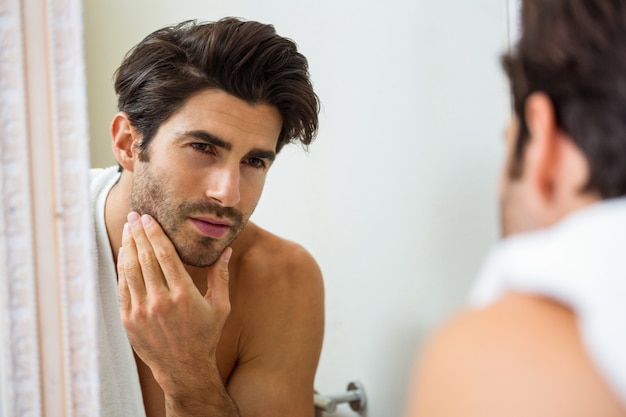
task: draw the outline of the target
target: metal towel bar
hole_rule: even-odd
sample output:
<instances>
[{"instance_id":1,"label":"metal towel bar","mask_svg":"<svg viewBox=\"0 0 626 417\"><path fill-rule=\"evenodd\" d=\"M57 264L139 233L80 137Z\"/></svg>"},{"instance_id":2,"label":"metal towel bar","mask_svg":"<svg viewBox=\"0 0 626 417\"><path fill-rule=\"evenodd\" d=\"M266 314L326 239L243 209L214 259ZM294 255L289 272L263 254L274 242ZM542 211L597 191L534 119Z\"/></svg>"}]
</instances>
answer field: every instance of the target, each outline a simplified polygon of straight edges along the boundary
<instances>
[{"instance_id":1,"label":"metal towel bar","mask_svg":"<svg viewBox=\"0 0 626 417\"><path fill-rule=\"evenodd\" d=\"M359 412L364 411L366 404L366 394L363 386L360 382L356 381L348 383L347 392L342 394L327 396L315 393L314 398L315 409L330 413L334 413L338 404L345 403L349 403L352 410Z\"/></svg>"}]
</instances>

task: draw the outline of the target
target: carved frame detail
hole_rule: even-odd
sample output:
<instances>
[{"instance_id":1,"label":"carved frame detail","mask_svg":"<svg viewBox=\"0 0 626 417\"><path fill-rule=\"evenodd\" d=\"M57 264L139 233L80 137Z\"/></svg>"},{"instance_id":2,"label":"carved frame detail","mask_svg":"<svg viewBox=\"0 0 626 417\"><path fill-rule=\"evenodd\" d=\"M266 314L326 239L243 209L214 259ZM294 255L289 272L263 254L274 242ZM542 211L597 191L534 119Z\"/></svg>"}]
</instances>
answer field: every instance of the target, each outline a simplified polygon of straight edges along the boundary
<instances>
[{"instance_id":1,"label":"carved frame detail","mask_svg":"<svg viewBox=\"0 0 626 417\"><path fill-rule=\"evenodd\" d=\"M78 0L0 0L0 200L0 318L2 322L0 342L0 416L99 416L99 401L93 233L88 194L88 173L89 165L85 70L82 39L82 3Z\"/></svg>"}]
</instances>

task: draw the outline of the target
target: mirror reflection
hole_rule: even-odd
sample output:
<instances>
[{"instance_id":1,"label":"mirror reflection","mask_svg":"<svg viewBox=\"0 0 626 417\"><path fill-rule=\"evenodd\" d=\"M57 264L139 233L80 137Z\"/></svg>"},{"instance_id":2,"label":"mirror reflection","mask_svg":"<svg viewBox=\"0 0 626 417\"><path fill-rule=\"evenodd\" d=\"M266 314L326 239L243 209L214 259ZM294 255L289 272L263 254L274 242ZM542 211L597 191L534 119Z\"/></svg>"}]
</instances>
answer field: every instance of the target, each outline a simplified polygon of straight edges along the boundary
<instances>
[{"instance_id":1,"label":"mirror reflection","mask_svg":"<svg viewBox=\"0 0 626 417\"><path fill-rule=\"evenodd\" d=\"M306 360L292 364L293 373L311 385L306 397L311 405L311 392L342 392L349 381L360 380L368 391L370 415L399 415L409 375L408 365L427 331L461 303L484 253L497 237L495 197L502 145L499 138L508 110L507 86L496 62L506 42L506 12L501 0L481 0L470 5L457 1L442 4L393 1L383 5L358 2L317 2L306 7L286 2L203 2L84 2L84 9L92 163L95 168L115 167L98 173L104 201L99 200L104 226L101 245L112 250L106 268L116 268L120 246L129 248L123 254L129 316L124 323L132 332L144 325L133 316L132 300L155 282L169 286L168 273L137 286L138 255L152 239L177 244L176 232L194 227L202 238L221 240L247 216L259 228L247 229L249 239L235 242L230 260L240 268L231 272L230 300L267 312L251 318L260 334L242 332L235 319L226 323L233 346L247 338L265 343L285 342L286 346L301 346ZM118 112L113 75L129 50L155 29L187 20L216 21L227 15L272 24L280 36L293 39L307 60L313 89L320 99L319 133L307 152L298 144L286 145L278 154L270 139L282 131L283 116L272 106L205 91L184 104L157 129L143 161L133 143L147 132L137 132L131 120ZM147 213L151 202L164 203L165 195L151 185L176 189L181 200L193 197L191 187L213 187L215 200L240 201L240 214L196 205L158 219L120 216L131 207ZM210 261L193 259L198 251L186 248L185 263L198 265L186 271L203 296L209 290L218 325L226 307L220 304L220 262L202 277L194 275ZM140 364L139 383L146 383L145 395L165 400L159 390L180 388L158 372L150 376L151 360L138 346L149 341L131 338L139 359L129 356L117 366ZM236 256L247 252L275 268L304 268L296 277L309 280L307 286L294 280L269 286L257 269L248 272ZM225 344L214 346L221 361L212 375L236 388L238 379L256 371L254 359L238 374L232 372L237 358ZM192 166L202 171L202 158L209 158L222 169L219 176L192 176ZM198 109L224 118L218 126L194 126L211 119L190 109ZM324 282L325 330L321 353L321 295L320 276ZM137 206L130 202L136 172L153 180L136 185ZM187 335L179 335L170 346L161 338L162 350L177 349ZM305 394L284 389L295 404L304 404ZM298 326L263 319L273 316L297 319ZM274 255L245 251L259 242ZM240 133L252 136L254 148L242 147ZM101 292L116 300L116 286L110 286ZM190 218L186 225L164 222L179 217ZM264 169L262 198L256 175ZM247 184L244 191L232 192L232 183ZM283 303L279 309L272 297L303 303ZM219 246L211 257L229 257ZM182 209L179 201L171 200L172 211ZM180 174L158 177L165 169ZM247 276L245 288L239 286L241 276ZM149 401L161 410L164 403Z\"/></svg>"}]
</instances>

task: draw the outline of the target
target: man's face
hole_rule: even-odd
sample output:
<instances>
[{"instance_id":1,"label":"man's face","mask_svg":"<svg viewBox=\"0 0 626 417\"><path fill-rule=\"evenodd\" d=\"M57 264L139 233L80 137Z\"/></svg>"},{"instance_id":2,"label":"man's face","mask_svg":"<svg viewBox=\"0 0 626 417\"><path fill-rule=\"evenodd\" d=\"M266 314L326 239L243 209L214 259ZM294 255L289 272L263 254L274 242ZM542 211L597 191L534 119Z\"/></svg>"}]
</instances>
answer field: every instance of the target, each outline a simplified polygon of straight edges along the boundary
<instances>
[{"instance_id":1,"label":"man's face","mask_svg":"<svg viewBox=\"0 0 626 417\"><path fill-rule=\"evenodd\" d=\"M281 116L275 107L262 104L252 105L220 90L205 90L191 97L182 108L162 124L147 148L147 161L135 160L131 198L132 210L152 215L160 224L175 246L183 262L189 266L204 267L214 263L223 249L231 243L243 228L254 210L262 192L267 172L273 161L278 137L282 127Z\"/></svg>"}]
</instances>

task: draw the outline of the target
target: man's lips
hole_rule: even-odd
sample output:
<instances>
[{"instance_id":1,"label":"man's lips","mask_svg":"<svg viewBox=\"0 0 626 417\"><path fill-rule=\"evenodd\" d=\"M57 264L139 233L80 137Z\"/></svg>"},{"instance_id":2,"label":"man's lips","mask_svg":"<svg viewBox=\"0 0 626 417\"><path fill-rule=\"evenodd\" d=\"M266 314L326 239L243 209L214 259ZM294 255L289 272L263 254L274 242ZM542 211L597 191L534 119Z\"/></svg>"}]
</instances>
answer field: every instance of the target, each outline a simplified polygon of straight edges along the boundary
<instances>
[{"instance_id":1,"label":"man's lips","mask_svg":"<svg viewBox=\"0 0 626 417\"><path fill-rule=\"evenodd\" d=\"M201 216L194 216L196 217L191 217L192 220L196 220L217 225L225 226L230 227L232 224L232 222L226 219L220 219L211 217Z\"/></svg>"},{"instance_id":2,"label":"man's lips","mask_svg":"<svg viewBox=\"0 0 626 417\"><path fill-rule=\"evenodd\" d=\"M231 226L230 222L226 220L203 217L193 217L189 218L199 231L205 236L217 239L221 238L225 236L229 230Z\"/></svg>"}]
</instances>

